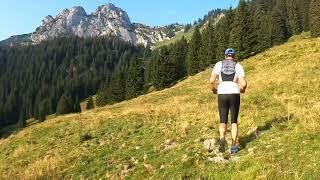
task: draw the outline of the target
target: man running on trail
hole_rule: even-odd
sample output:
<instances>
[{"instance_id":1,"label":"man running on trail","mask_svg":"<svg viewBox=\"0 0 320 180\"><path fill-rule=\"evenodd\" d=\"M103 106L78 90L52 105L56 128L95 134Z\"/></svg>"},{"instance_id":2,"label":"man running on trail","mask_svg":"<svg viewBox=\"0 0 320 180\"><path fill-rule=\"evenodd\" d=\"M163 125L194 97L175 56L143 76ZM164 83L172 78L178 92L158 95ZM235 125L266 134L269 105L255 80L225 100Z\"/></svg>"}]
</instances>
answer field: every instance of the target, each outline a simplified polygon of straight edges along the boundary
<instances>
[{"instance_id":1,"label":"man running on trail","mask_svg":"<svg viewBox=\"0 0 320 180\"><path fill-rule=\"evenodd\" d=\"M234 49L229 48L225 52L225 60L219 62L215 64L210 80L211 88L214 94L218 94L218 104L220 119L220 125L219 130L220 136L219 149L220 153L225 151L226 142L225 137L226 136L228 119L229 109L231 112L231 120L232 126L231 131L232 137L231 154L236 154L238 151L238 147L236 143L238 134L238 117L240 105L240 93L245 93L247 85L246 81L243 67L239 64L235 58L236 53Z\"/></svg>"}]
</instances>

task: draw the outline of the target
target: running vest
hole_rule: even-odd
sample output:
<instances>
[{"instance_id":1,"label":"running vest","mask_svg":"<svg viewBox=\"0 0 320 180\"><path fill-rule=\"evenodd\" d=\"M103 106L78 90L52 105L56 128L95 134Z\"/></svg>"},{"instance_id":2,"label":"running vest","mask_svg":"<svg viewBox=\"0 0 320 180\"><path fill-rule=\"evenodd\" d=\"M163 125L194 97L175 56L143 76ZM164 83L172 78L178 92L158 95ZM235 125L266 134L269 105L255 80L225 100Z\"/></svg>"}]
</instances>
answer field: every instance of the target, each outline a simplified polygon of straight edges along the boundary
<instances>
[{"instance_id":1,"label":"running vest","mask_svg":"<svg viewBox=\"0 0 320 180\"><path fill-rule=\"evenodd\" d=\"M235 82L236 69L235 69L237 62L232 60L223 60L222 62L221 75L222 81L228 81Z\"/></svg>"}]
</instances>

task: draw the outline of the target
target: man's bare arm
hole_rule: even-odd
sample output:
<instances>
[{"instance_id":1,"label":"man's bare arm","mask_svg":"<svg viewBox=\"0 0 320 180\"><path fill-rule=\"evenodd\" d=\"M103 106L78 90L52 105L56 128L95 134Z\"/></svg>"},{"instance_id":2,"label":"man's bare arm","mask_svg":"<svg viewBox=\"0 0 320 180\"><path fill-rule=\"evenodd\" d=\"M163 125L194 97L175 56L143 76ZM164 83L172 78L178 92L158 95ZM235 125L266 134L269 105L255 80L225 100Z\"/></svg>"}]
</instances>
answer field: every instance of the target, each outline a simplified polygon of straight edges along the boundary
<instances>
[{"instance_id":1,"label":"man's bare arm","mask_svg":"<svg viewBox=\"0 0 320 180\"><path fill-rule=\"evenodd\" d=\"M244 77L239 77L238 80L240 91L241 93L245 93L245 92L247 88L247 82Z\"/></svg>"},{"instance_id":2,"label":"man's bare arm","mask_svg":"<svg viewBox=\"0 0 320 180\"><path fill-rule=\"evenodd\" d=\"M209 83L210 83L210 87L211 91L216 92L217 90L217 84L218 86L217 81L218 75L217 75L214 73L213 73L210 78Z\"/></svg>"}]
</instances>

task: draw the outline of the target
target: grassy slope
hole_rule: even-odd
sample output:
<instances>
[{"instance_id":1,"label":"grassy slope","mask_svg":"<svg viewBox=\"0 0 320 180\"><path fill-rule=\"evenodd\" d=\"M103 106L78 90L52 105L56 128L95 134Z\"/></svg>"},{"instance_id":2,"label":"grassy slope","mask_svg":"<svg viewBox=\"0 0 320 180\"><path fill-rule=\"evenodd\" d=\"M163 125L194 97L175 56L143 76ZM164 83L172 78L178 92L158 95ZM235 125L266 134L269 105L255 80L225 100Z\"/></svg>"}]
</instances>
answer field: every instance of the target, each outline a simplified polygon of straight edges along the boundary
<instances>
[{"instance_id":1,"label":"grassy slope","mask_svg":"<svg viewBox=\"0 0 320 180\"><path fill-rule=\"evenodd\" d=\"M240 142L242 149L239 153L238 160L225 163L214 163L207 160L210 156L203 147L203 139L218 137L218 115L216 109L216 97L209 92L207 83L210 74L210 70L202 72L195 76L191 77L171 88L166 90L149 94L133 100L87 112L60 117L29 127L6 139L0 140L0 178L18 177L23 178L65 177L95 178L102 177L116 179L127 176L141 179L146 177L159 178L172 178L185 177L258 179L275 178L300 179L315 178L320 176L320 152L319 148L320 138L320 96L318 90L320 86L319 80L320 39L307 39L299 36L284 45L276 47L249 59L242 63L247 73L249 88L247 94L242 96L242 104L240 118ZM249 133L256 128L267 130L256 139L254 134Z\"/></svg>"},{"instance_id":2,"label":"grassy slope","mask_svg":"<svg viewBox=\"0 0 320 180\"><path fill-rule=\"evenodd\" d=\"M170 45L170 44L175 42L181 39L183 38L181 37L184 37L189 40L192 37L194 30L195 27L193 26L186 32L182 31L177 33L174 37L169 40L165 40L157 43L155 44L155 48L158 48L166 45Z\"/></svg>"}]
</instances>

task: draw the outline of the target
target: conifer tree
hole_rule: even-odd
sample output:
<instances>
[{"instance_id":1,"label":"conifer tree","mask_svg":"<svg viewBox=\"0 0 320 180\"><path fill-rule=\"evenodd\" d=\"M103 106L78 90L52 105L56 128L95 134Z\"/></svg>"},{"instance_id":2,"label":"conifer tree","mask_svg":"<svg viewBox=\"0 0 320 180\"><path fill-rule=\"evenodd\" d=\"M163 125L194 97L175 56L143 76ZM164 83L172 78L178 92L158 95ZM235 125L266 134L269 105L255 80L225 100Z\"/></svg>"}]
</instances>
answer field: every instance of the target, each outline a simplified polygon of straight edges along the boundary
<instances>
[{"instance_id":1,"label":"conifer tree","mask_svg":"<svg viewBox=\"0 0 320 180\"><path fill-rule=\"evenodd\" d=\"M290 28L291 33L294 35L300 34L302 31L302 18L303 17L299 16L298 6L296 0L288 0L288 15L289 19L288 20Z\"/></svg>"},{"instance_id":2,"label":"conifer tree","mask_svg":"<svg viewBox=\"0 0 320 180\"><path fill-rule=\"evenodd\" d=\"M46 117L49 113L49 109L50 103L48 99L46 99L42 101L39 105L39 121L42 122L46 120Z\"/></svg>"},{"instance_id":3,"label":"conifer tree","mask_svg":"<svg viewBox=\"0 0 320 180\"><path fill-rule=\"evenodd\" d=\"M100 107L104 106L110 103L111 102L110 91L111 88L106 86L105 85L102 89L101 87L97 93L96 101L96 105Z\"/></svg>"},{"instance_id":4,"label":"conifer tree","mask_svg":"<svg viewBox=\"0 0 320 180\"><path fill-rule=\"evenodd\" d=\"M288 31L287 30L286 21L282 15L281 12L282 11L278 9L280 8L276 6L272 11L271 14L270 25L271 23L270 32L271 40L273 45L277 45L283 43L287 38Z\"/></svg>"},{"instance_id":5,"label":"conifer tree","mask_svg":"<svg viewBox=\"0 0 320 180\"><path fill-rule=\"evenodd\" d=\"M77 95L76 98L74 106L74 110L76 113L80 113L81 112L81 108L79 98Z\"/></svg>"},{"instance_id":6,"label":"conifer tree","mask_svg":"<svg viewBox=\"0 0 320 180\"><path fill-rule=\"evenodd\" d=\"M176 80L175 65L174 63L170 57L170 51L167 49L169 48L165 46L161 48L159 54L156 59L154 63L153 76L153 83L156 89L161 89L165 88L169 86Z\"/></svg>"},{"instance_id":7,"label":"conifer tree","mask_svg":"<svg viewBox=\"0 0 320 180\"><path fill-rule=\"evenodd\" d=\"M94 97L90 96L87 102L86 109L87 110L89 110L94 109L94 105L93 98Z\"/></svg>"},{"instance_id":8,"label":"conifer tree","mask_svg":"<svg viewBox=\"0 0 320 180\"><path fill-rule=\"evenodd\" d=\"M253 25L257 39L257 44L255 44L253 50L256 52L260 52L266 49L271 46L270 27L270 26L272 23L270 21L270 16L268 13L268 6L265 0L257 0L259 1L255 1L255 3L253 7L252 8L254 12L253 17Z\"/></svg>"},{"instance_id":9,"label":"conifer tree","mask_svg":"<svg viewBox=\"0 0 320 180\"><path fill-rule=\"evenodd\" d=\"M211 64L214 62L215 57L216 53L215 51L216 47L215 30L210 20L208 24L203 31L202 36L202 45L200 49L200 69L202 70L206 68Z\"/></svg>"},{"instance_id":10,"label":"conifer tree","mask_svg":"<svg viewBox=\"0 0 320 180\"><path fill-rule=\"evenodd\" d=\"M219 60L223 59L224 57L224 52L229 46L229 40L231 28L234 18L234 13L231 7L226 13L225 17L220 20L217 24L216 27L215 36L217 45L216 46L216 59Z\"/></svg>"},{"instance_id":11,"label":"conifer tree","mask_svg":"<svg viewBox=\"0 0 320 180\"><path fill-rule=\"evenodd\" d=\"M74 104L72 103L72 99L70 95L70 94L67 93L67 94L62 95L57 105L56 115L57 113L57 115L61 115L70 113L74 112Z\"/></svg>"},{"instance_id":12,"label":"conifer tree","mask_svg":"<svg viewBox=\"0 0 320 180\"><path fill-rule=\"evenodd\" d=\"M187 60L187 64L188 74L190 75L194 75L200 71L200 60L201 62L200 56L201 40L201 36L200 31L198 26L196 26L195 29L194 33L189 43Z\"/></svg>"},{"instance_id":13,"label":"conifer tree","mask_svg":"<svg viewBox=\"0 0 320 180\"><path fill-rule=\"evenodd\" d=\"M240 0L238 7L237 7L235 16L234 20L232 24L232 29L230 35L229 46L236 49L238 51L237 56L240 58L244 58L246 57L252 52L254 44L256 44L256 36L254 32L252 16L249 11L249 8L245 0Z\"/></svg>"},{"instance_id":14,"label":"conifer tree","mask_svg":"<svg viewBox=\"0 0 320 180\"><path fill-rule=\"evenodd\" d=\"M21 110L19 119L18 124L19 129L20 128L24 128L26 126L26 122L25 113L22 111Z\"/></svg>"},{"instance_id":15,"label":"conifer tree","mask_svg":"<svg viewBox=\"0 0 320 180\"><path fill-rule=\"evenodd\" d=\"M187 75L187 71L186 62L188 50L188 43L184 36L182 39L176 42L171 48L171 57L174 62L175 66L175 76L177 80L182 78L186 76Z\"/></svg>"},{"instance_id":16,"label":"conifer tree","mask_svg":"<svg viewBox=\"0 0 320 180\"><path fill-rule=\"evenodd\" d=\"M141 59L137 59L139 58L136 56L134 56L131 61L131 64L128 71L128 75L126 85L126 98L129 99L134 98L142 94L144 87L144 68Z\"/></svg>"},{"instance_id":17,"label":"conifer tree","mask_svg":"<svg viewBox=\"0 0 320 180\"><path fill-rule=\"evenodd\" d=\"M303 31L308 32L306 31L310 31L310 23L309 16L310 4L311 0L300 0L296 3L298 3L299 13L300 18L301 16L302 22L301 20L302 26Z\"/></svg>"},{"instance_id":18,"label":"conifer tree","mask_svg":"<svg viewBox=\"0 0 320 180\"><path fill-rule=\"evenodd\" d=\"M310 24L310 28L312 37L320 37L320 15L319 11L320 7L320 0L311 0L309 14Z\"/></svg>"},{"instance_id":19,"label":"conifer tree","mask_svg":"<svg viewBox=\"0 0 320 180\"><path fill-rule=\"evenodd\" d=\"M113 75L112 76L110 83L110 97L111 103L115 103L120 102L126 99L126 68L125 61L122 61L118 63L118 64Z\"/></svg>"},{"instance_id":20,"label":"conifer tree","mask_svg":"<svg viewBox=\"0 0 320 180\"><path fill-rule=\"evenodd\" d=\"M280 16L282 20L285 24L285 38L287 39L291 36L291 32L289 22L288 4L288 0L276 0L274 1L275 5L273 8L273 9L277 9L278 13L280 13Z\"/></svg>"}]
</instances>

